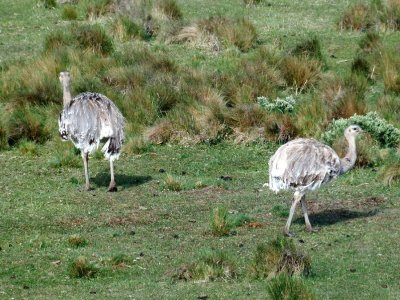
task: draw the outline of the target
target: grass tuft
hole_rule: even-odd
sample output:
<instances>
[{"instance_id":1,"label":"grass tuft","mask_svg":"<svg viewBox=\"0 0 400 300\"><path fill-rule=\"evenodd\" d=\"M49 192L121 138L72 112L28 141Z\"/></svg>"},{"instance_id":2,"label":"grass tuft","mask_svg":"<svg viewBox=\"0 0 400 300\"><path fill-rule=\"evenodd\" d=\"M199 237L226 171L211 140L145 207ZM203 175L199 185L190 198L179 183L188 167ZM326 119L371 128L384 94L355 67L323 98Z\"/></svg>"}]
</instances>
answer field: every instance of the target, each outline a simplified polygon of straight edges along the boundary
<instances>
[{"instance_id":1,"label":"grass tuft","mask_svg":"<svg viewBox=\"0 0 400 300\"><path fill-rule=\"evenodd\" d=\"M98 271L98 269L83 256L80 256L71 262L68 268L68 272L70 277L73 278L91 278L95 277Z\"/></svg>"},{"instance_id":2,"label":"grass tuft","mask_svg":"<svg viewBox=\"0 0 400 300\"><path fill-rule=\"evenodd\" d=\"M213 210L211 216L211 220L210 222L212 233L217 236L227 236L234 227L234 224L229 217L229 213L227 209L223 207L218 207L214 209Z\"/></svg>"},{"instance_id":3,"label":"grass tuft","mask_svg":"<svg viewBox=\"0 0 400 300\"><path fill-rule=\"evenodd\" d=\"M198 259L193 263L188 266L184 266L179 269L177 273L173 277L175 279L189 281L187 280L192 280L200 282L207 282L221 280L231 280L237 278L237 268L235 263L231 256L228 252L221 250L206 250L202 250L202 251Z\"/></svg>"},{"instance_id":4,"label":"grass tuft","mask_svg":"<svg viewBox=\"0 0 400 300\"><path fill-rule=\"evenodd\" d=\"M293 240L280 236L266 244L258 244L256 251L251 267L251 271L256 278L272 278L281 274L294 275L298 276L303 275L308 275L311 270L311 262L310 257L296 250Z\"/></svg>"},{"instance_id":5,"label":"grass tuft","mask_svg":"<svg viewBox=\"0 0 400 300\"><path fill-rule=\"evenodd\" d=\"M174 191L177 192L182 190L183 188L182 183L179 181L173 176L169 174L168 173L164 181L164 188L170 191Z\"/></svg>"},{"instance_id":6,"label":"grass tuft","mask_svg":"<svg viewBox=\"0 0 400 300\"><path fill-rule=\"evenodd\" d=\"M81 247L83 247L87 245L88 243L88 241L84 238L81 236L77 234L74 234L68 237L68 241L69 245L76 248Z\"/></svg>"},{"instance_id":7,"label":"grass tuft","mask_svg":"<svg viewBox=\"0 0 400 300\"><path fill-rule=\"evenodd\" d=\"M268 294L272 300L280 300L284 299L297 300L315 300L316 298L313 293L309 291L301 279L290 276L286 274L282 274L270 280L267 285L267 290Z\"/></svg>"},{"instance_id":8,"label":"grass tuft","mask_svg":"<svg viewBox=\"0 0 400 300\"><path fill-rule=\"evenodd\" d=\"M80 47L84 49L89 49L93 51L104 55L108 55L112 53L114 49L113 43L112 39L108 36L103 28L99 25L81 25L83 26L76 27L74 31L74 35Z\"/></svg>"},{"instance_id":9,"label":"grass tuft","mask_svg":"<svg viewBox=\"0 0 400 300\"><path fill-rule=\"evenodd\" d=\"M65 5L63 8L62 14L61 16L63 20L76 20L78 18L78 14L76 8L74 6L70 5Z\"/></svg>"}]
</instances>

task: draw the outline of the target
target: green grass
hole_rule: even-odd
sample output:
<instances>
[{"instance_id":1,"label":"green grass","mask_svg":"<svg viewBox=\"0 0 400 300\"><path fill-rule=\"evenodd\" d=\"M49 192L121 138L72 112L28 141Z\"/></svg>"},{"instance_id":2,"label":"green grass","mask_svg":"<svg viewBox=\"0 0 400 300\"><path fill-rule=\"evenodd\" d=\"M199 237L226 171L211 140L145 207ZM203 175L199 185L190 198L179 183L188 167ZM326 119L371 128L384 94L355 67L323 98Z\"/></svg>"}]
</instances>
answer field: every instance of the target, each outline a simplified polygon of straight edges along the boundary
<instances>
[{"instance_id":1,"label":"green grass","mask_svg":"<svg viewBox=\"0 0 400 300\"><path fill-rule=\"evenodd\" d=\"M205 294L214 299L239 298L245 295L250 299L259 298L265 295L267 281L253 280L248 271L259 243L268 243L281 233L286 219L270 213L275 205L290 206L291 193L275 194L261 188L267 177L266 160L274 150L266 146L237 146L221 144L216 146L198 146L189 148L177 146L156 147L152 152L136 156L123 155L116 165L116 179L120 190L116 193L107 193L108 177L108 162L91 159L90 167L93 192L79 192L76 188L84 184L83 167L63 167L54 169L48 168L48 159L53 149L41 145L38 157L16 155L13 150L0 153L0 166L3 171L0 227L5 229L0 237L1 261L0 292L6 297L86 298L93 292L102 297L153 299L163 289L164 299L186 299ZM400 263L398 227L399 201L399 184L384 187L376 173L369 169L352 171L308 198L311 221L321 231L311 234L304 231L304 222L299 210L292 226L298 236L293 240L298 250L311 256L313 273L304 280L306 286L319 298L342 299L363 299L367 298L394 299L400 296L397 267ZM201 249L217 249L229 251L237 269L235 278L227 282L219 280L200 285L194 281L173 281L173 276L181 265L196 263ZM210 215L216 206L222 206L250 216L263 225L259 227L241 226L235 228L237 234L218 238L210 232ZM190 189L177 192L165 190L159 186L166 176L160 169L178 177L185 171L187 180L195 182L199 178L203 178L211 184L203 189ZM69 265L82 255L96 268L96 276L90 279L69 277ZM89 240L84 247L71 246L68 241L73 234ZM129 264L120 264L117 268L111 265L120 256L129 259ZM233 177L230 181L221 181L221 175ZM78 179L77 184L69 179Z\"/></svg>"},{"instance_id":2,"label":"green grass","mask_svg":"<svg viewBox=\"0 0 400 300\"><path fill-rule=\"evenodd\" d=\"M290 193L275 194L262 187L268 178L267 161L277 147L275 141L286 141L299 135L321 137L334 119L375 111L393 126L385 131L378 125L362 142L363 164L377 168L356 169L316 193L307 196L311 222L320 232L311 234L304 231L304 222L299 209L292 225L296 249L312 260L311 274L300 282L318 299L400 299L398 267L400 197L395 132L399 125L399 31L389 30L375 33L339 30L338 24L343 13L357 1L227 1L196 0L154 1L160 7L143 6L119 17L108 0L80 1L70 7L58 4L49 10L38 0L0 1L0 167L2 171L0 183L0 298L84 299L88 298L143 299L164 299L194 299L206 296L210 299L258 299L266 297L268 287L276 286L276 291L291 289L291 280L254 279L250 271L259 244L267 244L282 233L292 198ZM71 70L73 94L89 90L104 93L113 100L127 118L127 139L121 159L115 164L118 193L107 193L110 166L96 152L90 161L91 192L80 192L84 179L81 157L70 142L62 143L57 134L57 118L61 108L61 90L57 78L60 70ZM293 96L295 105L287 112L266 110L257 105L257 96L273 101ZM216 208L226 209L221 218L225 234L214 235L211 223ZM378 143L382 136L383 131L385 140L393 149L380 149ZM184 27L187 37L176 39ZM217 36L205 35L204 28Z\"/></svg>"}]
</instances>

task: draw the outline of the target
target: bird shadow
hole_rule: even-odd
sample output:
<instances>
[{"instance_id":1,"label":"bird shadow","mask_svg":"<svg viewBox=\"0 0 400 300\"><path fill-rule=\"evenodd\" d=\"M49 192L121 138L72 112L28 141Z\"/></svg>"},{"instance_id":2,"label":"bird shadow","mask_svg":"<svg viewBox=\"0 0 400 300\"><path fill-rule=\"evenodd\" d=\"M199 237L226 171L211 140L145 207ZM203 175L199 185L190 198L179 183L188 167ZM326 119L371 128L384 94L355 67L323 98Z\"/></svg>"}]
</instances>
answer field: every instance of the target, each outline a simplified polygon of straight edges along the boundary
<instances>
[{"instance_id":1,"label":"bird shadow","mask_svg":"<svg viewBox=\"0 0 400 300\"><path fill-rule=\"evenodd\" d=\"M115 179L117 186L121 186L125 188L129 188L129 187L141 185L152 180L152 176L136 176L120 174L116 174ZM110 173L106 172L101 172L103 173L98 173L95 177L90 179L91 181L92 182L98 186L108 186L110 181Z\"/></svg>"},{"instance_id":2,"label":"bird shadow","mask_svg":"<svg viewBox=\"0 0 400 300\"><path fill-rule=\"evenodd\" d=\"M323 226L327 226L342 222L344 222L355 219L363 218L367 218L376 215L379 211L379 209L375 209L366 211L359 211L344 209L329 209L320 212L314 213L309 215L310 221L312 225ZM294 220L294 223L304 223L304 217L299 217Z\"/></svg>"}]
</instances>

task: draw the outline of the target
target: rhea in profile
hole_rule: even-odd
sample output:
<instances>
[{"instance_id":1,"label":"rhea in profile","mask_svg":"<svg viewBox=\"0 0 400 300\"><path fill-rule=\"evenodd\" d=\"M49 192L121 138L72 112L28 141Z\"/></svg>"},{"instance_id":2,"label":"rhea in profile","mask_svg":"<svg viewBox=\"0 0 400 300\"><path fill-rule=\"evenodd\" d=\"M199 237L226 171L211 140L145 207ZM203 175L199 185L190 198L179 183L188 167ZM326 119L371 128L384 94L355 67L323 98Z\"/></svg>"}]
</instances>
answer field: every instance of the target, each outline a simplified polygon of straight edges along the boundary
<instances>
[{"instance_id":1,"label":"rhea in profile","mask_svg":"<svg viewBox=\"0 0 400 300\"><path fill-rule=\"evenodd\" d=\"M344 135L348 143L348 151L344 158L340 158L332 148L313 139L299 138L282 145L269 160L269 188L273 191L278 192L281 190L292 189L295 191L287 222L284 228L284 233L289 236L293 235L289 231L291 223L297 204L301 202L303 212L307 230L311 231L313 230L309 220L305 198L305 193L316 189L348 171L354 166L357 157L356 150L356 137L363 131L358 125L352 125L345 129Z\"/></svg>"},{"instance_id":2,"label":"rhea in profile","mask_svg":"<svg viewBox=\"0 0 400 300\"><path fill-rule=\"evenodd\" d=\"M120 153L124 137L124 118L118 109L112 101L102 94L89 92L82 93L73 98L71 95L71 78L69 72L61 72L59 78L63 88L63 103L64 107L59 117L59 131L62 139L72 141L76 148L80 149L84 165L85 177L86 181L85 186L85 190L90 190L88 163L89 154L96 150L99 146L100 142L105 142L102 150L105 156L110 162L110 168L111 178L108 191L113 192L118 190L115 182L113 161L119 158Z\"/></svg>"}]
</instances>

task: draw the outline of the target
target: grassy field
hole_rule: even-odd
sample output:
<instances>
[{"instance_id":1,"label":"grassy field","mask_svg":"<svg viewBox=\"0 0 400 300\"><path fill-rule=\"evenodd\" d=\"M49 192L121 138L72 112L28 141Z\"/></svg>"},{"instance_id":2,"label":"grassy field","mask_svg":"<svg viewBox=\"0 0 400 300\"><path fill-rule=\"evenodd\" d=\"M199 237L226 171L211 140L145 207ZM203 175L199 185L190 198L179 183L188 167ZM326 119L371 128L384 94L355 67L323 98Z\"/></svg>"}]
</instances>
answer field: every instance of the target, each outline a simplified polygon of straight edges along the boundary
<instances>
[{"instance_id":1,"label":"grassy field","mask_svg":"<svg viewBox=\"0 0 400 300\"><path fill-rule=\"evenodd\" d=\"M93 159L91 164L93 191L85 193L77 190L83 183L82 168L50 168L46 153L38 157L25 157L9 151L1 154L2 181L1 222L1 298L64 298L75 299L79 298L152 299L194 299L205 294L210 299L258 299L266 297L266 281L253 279L249 271L257 245L270 240L281 234L286 218L274 213L277 206L287 211L291 197L290 193L276 195L261 186L267 179L266 161L273 149L265 146L237 146L222 144L214 147L200 146L189 148L174 146L158 147L148 154L132 157L123 156L117 165L118 193L106 193L108 182L108 165L106 161ZM298 235L294 239L296 246L310 255L312 260L312 274L304 281L319 299L397 299L400 294L397 267L399 263L399 186L383 187L374 171L359 169L346 175L308 199L311 212L311 222L320 229L318 233L306 233L300 212L291 229ZM222 249L230 253L237 265L238 275L236 279L209 282L173 281L180 267L194 263L200 253L208 249ZM235 229L235 234L219 238L212 234L210 224L212 210L221 206L225 207L233 214L245 214L260 223L260 227L242 226ZM91 279L69 278L68 265L82 254L100 269L96 277ZM176 192L167 190L164 183L169 173L182 185L182 191ZM68 242L72 235L78 235L88 242L83 247L74 247ZM122 255L126 258L124 264L112 265L113 259ZM200 180L205 187L192 188ZM232 180L224 181L220 176L230 176Z\"/></svg>"},{"instance_id":2,"label":"grassy field","mask_svg":"<svg viewBox=\"0 0 400 300\"><path fill-rule=\"evenodd\" d=\"M327 139L338 151L345 145L340 138L342 122L334 123L335 119L351 117L368 132L359 142L360 157L357 168L308 198L311 223L320 230L315 233L307 233L299 210L290 229L298 235L292 239L297 249L311 257L311 274L301 279L317 299L400 299L399 263L400 167L400 89L399 22L395 23L396 1L364 1L365 6L355 6L359 1L262 1L257 5L245 5L245 0L225 1L131 1L135 9L115 12L129 1L79 0L67 10L65 4L47 9L41 0L0 1L0 4L0 205L0 299L267 299L269 279L255 278L252 270L258 246L281 236L291 201L291 193L274 194L262 185L268 181L268 159L281 143L300 135ZM63 101L57 73L66 69L72 72L74 93L89 90L101 92L113 99L127 119L127 140L122 156L116 164L117 193L106 193L109 177L108 164L97 151L88 163L93 191L81 192L84 179L81 158L70 142L62 143L58 136L57 119ZM229 229L226 236L217 236L211 224L217 209L228 212L228 219L246 220ZM294 97L295 105L291 111L266 110L256 101L260 95L269 100ZM348 30L343 15L353 7L370 22L359 30ZM211 253L217 255L221 250L226 260L220 275L207 278L215 270L204 266L204 257ZM193 268L202 269L206 277L195 279ZM376 111L379 118L364 117L369 111Z\"/></svg>"}]
</instances>

